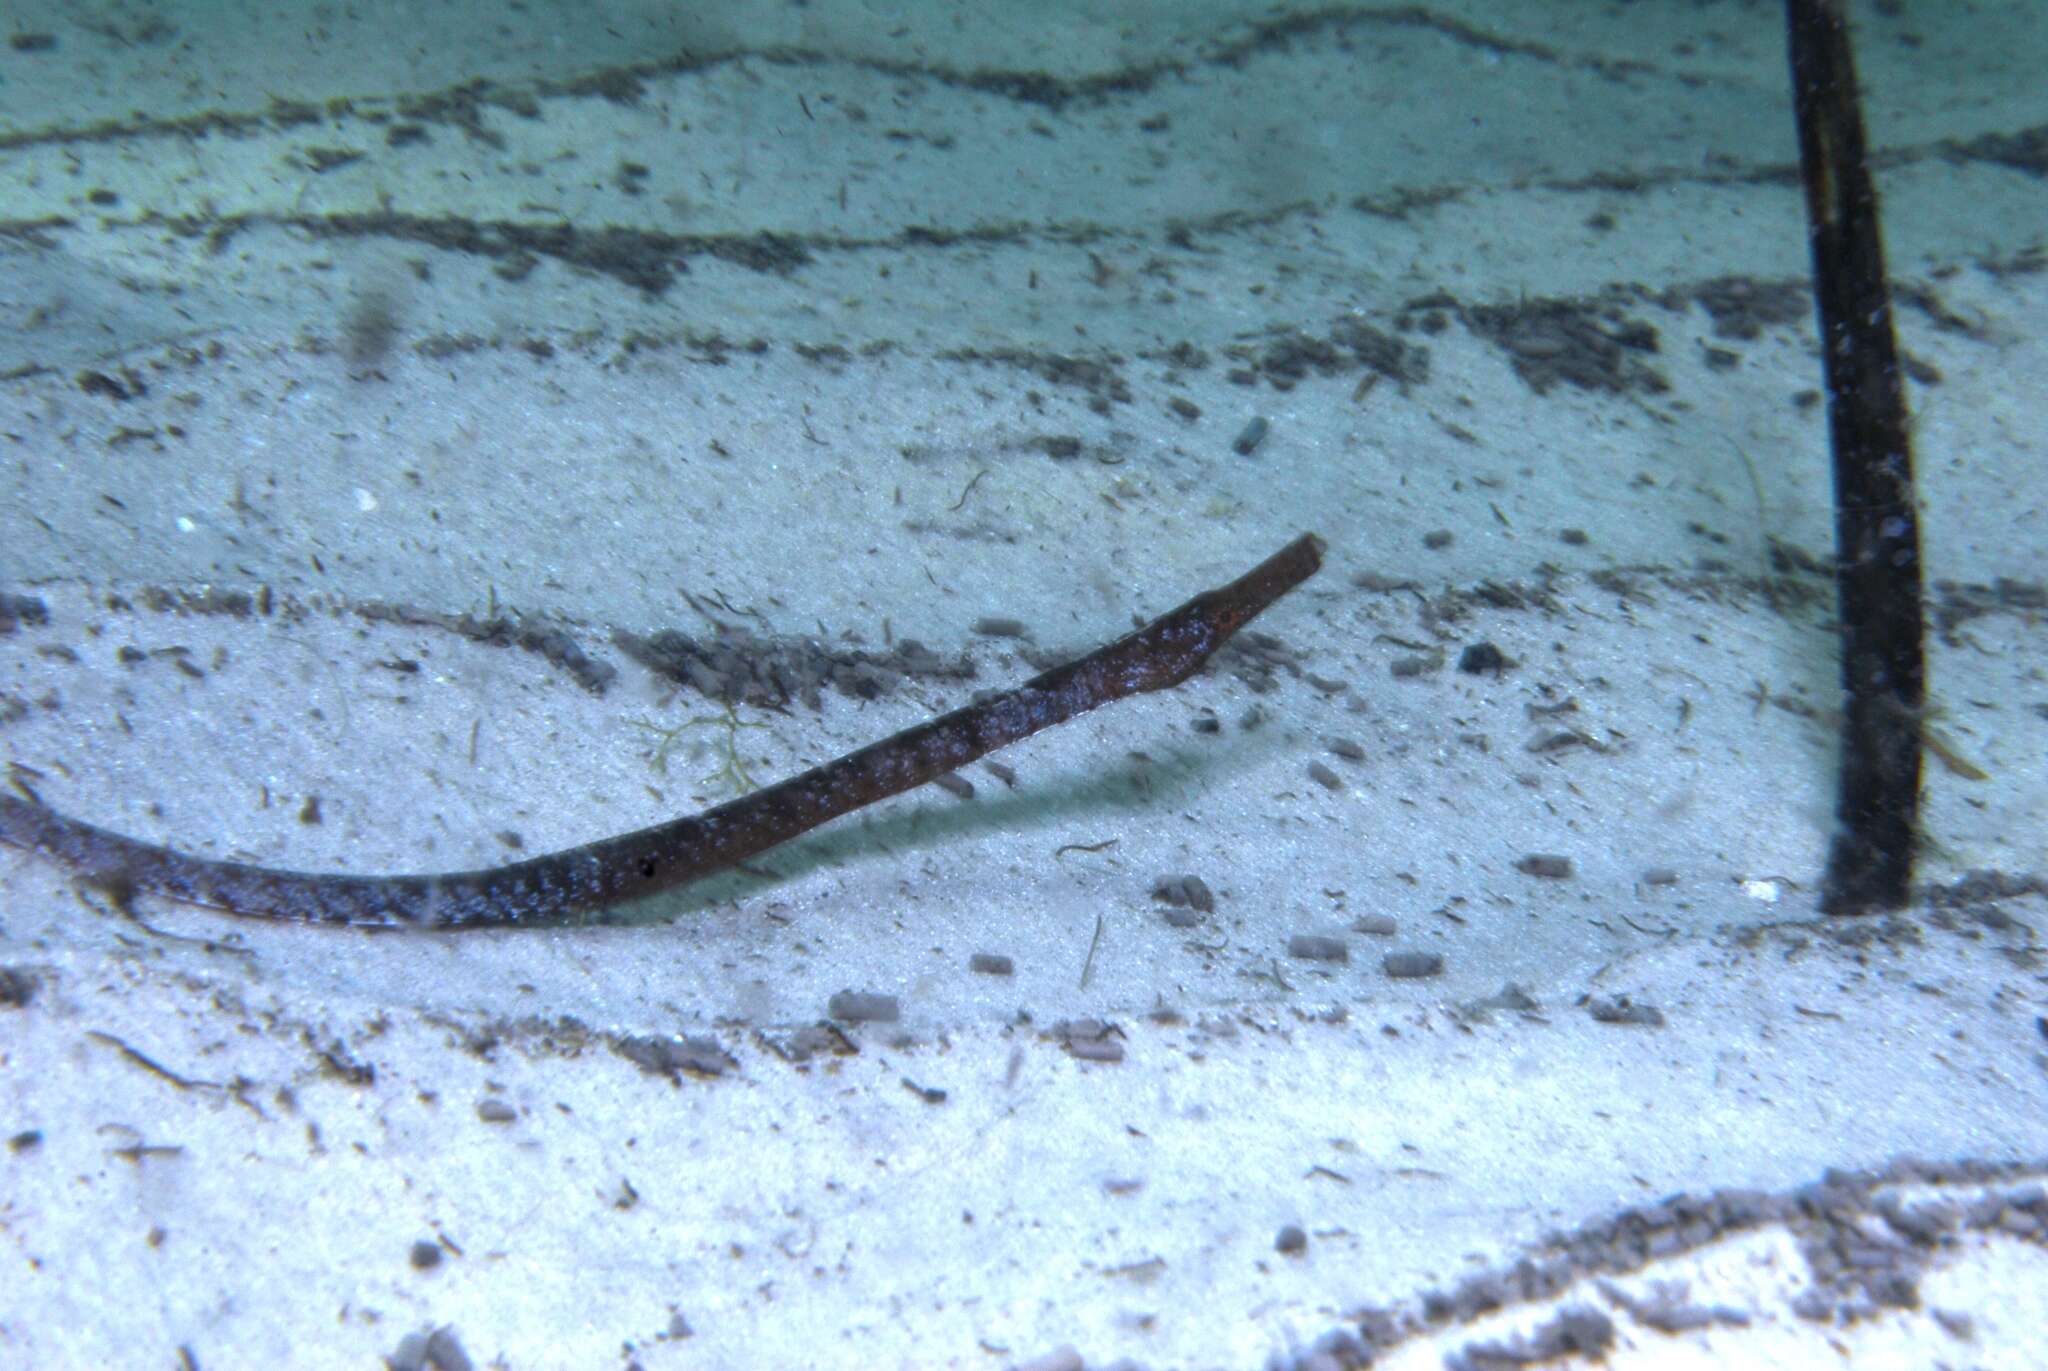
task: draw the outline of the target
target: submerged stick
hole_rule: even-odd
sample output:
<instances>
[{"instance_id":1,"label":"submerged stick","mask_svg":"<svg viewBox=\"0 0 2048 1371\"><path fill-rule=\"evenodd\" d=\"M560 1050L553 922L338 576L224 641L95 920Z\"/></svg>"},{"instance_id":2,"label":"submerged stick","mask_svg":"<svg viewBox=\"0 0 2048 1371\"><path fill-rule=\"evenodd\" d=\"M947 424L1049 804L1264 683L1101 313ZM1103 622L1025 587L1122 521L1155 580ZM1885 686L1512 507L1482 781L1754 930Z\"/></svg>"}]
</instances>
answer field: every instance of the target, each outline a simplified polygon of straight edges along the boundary
<instances>
[{"instance_id":1,"label":"submerged stick","mask_svg":"<svg viewBox=\"0 0 2048 1371\"><path fill-rule=\"evenodd\" d=\"M362 876L288 871L185 854L65 817L33 797L0 794L0 840L75 869L86 879L125 892L146 892L247 917L373 927L479 928L524 925L600 910L712 875L838 817L942 776L1011 743L1119 698L1177 686L1250 620L1319 569L1324 544L1306 533L1235 581L1202 594L1123 638L1007 691L919 725L759 791L694 815L509 865L447 874Z\"/></svg>"},{"instance_id":2,"label":"submerged stick","mask_svg":"<svg viewBox=\"0 0 2048 1371\"><path fill-rule=\"evenodd\" d=\"M1840 671L1845 706L1840 736L1837 817L1821 891L1821 909L1830 914L1859 914L1902 907L1909 898L1918 827L1925 693L1924 598L1911 447L1874 184L1870 172L1845 7L1840 0L1787 0L1789 48L1818 316L1828 394L1835 505Z\"/></svg>"}]
</instances>

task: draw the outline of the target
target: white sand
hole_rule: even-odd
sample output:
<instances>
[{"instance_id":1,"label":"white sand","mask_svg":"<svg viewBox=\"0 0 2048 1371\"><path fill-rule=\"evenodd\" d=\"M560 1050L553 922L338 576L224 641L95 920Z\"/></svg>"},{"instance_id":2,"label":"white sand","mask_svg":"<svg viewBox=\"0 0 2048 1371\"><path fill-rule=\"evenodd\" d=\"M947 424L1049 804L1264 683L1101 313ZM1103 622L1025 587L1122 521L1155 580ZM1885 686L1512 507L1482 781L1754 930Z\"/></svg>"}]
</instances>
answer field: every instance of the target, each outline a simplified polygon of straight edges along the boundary
<instances>
[{"instance_id":1,"label":"white sand","mask_svg":"<svg viewBox=\"0 0 2048 1371\"><path fill-rule=\"evenodd\" d=\"M1030 741L969 772L976 795L910 794L605 927L395 937L234 921L145 899L138 928L46 863L0 848L0 958L30 994L0 1015L0 1365L419 1365L430 1329L480 1366L1303 1365L1379 1310L1387 1366L1437 1366L1587 1308L1611 1321L1613 1366L2039 1365L2048 1107L2040 922L2048 797L2039 400L2047 274L2039 176L1948 147L2043 124L2048 20L2028 4L1870 21L1860 37L1898 280L1902 347L1940 379L1913 386L1927 562L1950 630L1929 638L1937 728L1960 766L1929 762L1921 879L1938 891L1986 869L2017 891L1845 923L1814 908L1831 813L1835 676L1824 579L1776 606L1758 587L1770 538L1821 555L1832 537L1825 426L1805 295L1803 225L1792 163L1780 32L1768 9L1438 5L1257 40L1254 6L957 8L902 21L825 2L715 29L617 3L595 14L156 8L167 24L24 3L8 22L57 46L1 56L0 175L15 232L0 238L0 588L41 600L49 620L0 637L0 748L63 811L186 850L317 870L434 870L496 863L655 822L824 759L1032 673L1020 651L1082 652L1313 529L1331 546L1324 572L1255 625L1282 645ZM780 712L675 693L613 645L614 631L709 633L713 618L846 651L915 639L978 674ZM1623 1209L1739 1189L1774 1198L1749 1225L1696 1227L1632 1272L1574 1268L1564 1291L1426 1319L1424 1295L1545 1257L1546 1234L1611 1236ZM1664 390L1533 389L1472 311L1556 298L1608 331L1648 325ZM626 266L451 246L437 218L705 236ZM564 631L618 676L601 696L540 656L358 614L375 601L449 617L511 609ZM1360 324L1427 353L1427 378L1373 384L1350 350L1286 389L1230 372ZM1851 1318L1869 1292L1815 1273L1814 1243L1861 1225L1920 1303ZM1752 339L1723 336L1698 293L1731 276L1795 307ZM391 145L402 102L482 76L496 101ZM964 73L1129 78L1055 108ZM722 1075L650 1075L615 1046L679 1037ZM1784 1199L1833 1168L1869 1169L1819 1230ZM896 997L900 1020L815 1029L844 990ZM1192 873L1216 907L1176 928L1154 885ZM1918 1245L1876 1216L1888 1196L1947 1217ZM808 244L786 272L731 259L768 232ZM269 616L193 612L193 596L269 589ZM354 101L305 124L266 114L274 98ZM1389 980L1388 952L1439 953L1441 977ZM631 103L570 86L636 62ZM1288 956L1301 933L1342 937L1346 963ZM1512 662L1497 675L1456 669L1484 641ZM1566 880L1518 869L1531 853L1569 857ZM985 616L1021 619L1025 641L975 634ZM1254 415L1271 429L1249 457L1231 443ZM316 233L386 209L383 231ZM1449 296L1434 333L1408 301Z\"/></svg>"}]
</instances>

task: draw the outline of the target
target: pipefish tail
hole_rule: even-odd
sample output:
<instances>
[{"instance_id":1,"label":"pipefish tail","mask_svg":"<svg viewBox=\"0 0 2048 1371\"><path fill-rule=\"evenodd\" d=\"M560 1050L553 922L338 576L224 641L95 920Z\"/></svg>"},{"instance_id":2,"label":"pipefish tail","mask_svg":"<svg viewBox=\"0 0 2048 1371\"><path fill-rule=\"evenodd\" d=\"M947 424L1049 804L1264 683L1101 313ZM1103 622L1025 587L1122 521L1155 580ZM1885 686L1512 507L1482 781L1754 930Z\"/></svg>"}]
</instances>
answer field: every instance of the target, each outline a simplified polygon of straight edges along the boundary
<instances>
[{"instance_id":1,"label":"pipefish tail","mask_svg":"<svg viewBox=\"0 0 2048 1371\"><path fill-rule=\"evenodd\" d=\"M756 792L690 816L504 866L426 875L359 875L301 872L199 857L136 839L62 815L29 793L0 795L0 841L73 869L88 881L125 893L144 892L245 917L363 927L499 928L546 923L598 911L714 874L834 819L933 780L1014 742L1126 696L1171 688L1183 682L1244 625L1319 569L1325 544L1305 533L1234 581L1202 593L1143 627L1082 657L989 698L930 720Z\"/></svg>"}]
</instances>

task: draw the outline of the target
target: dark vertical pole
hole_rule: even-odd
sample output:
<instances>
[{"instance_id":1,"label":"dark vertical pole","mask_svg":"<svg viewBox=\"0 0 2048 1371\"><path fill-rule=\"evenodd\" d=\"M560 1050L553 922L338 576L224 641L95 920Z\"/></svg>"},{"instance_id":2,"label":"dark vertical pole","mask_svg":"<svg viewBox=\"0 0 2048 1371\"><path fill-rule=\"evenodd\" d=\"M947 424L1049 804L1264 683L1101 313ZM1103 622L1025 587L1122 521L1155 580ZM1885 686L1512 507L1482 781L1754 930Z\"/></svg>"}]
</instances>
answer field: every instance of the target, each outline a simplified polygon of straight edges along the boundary
<instances>
[{"instance_id":1,"label":"dark vertical pole","mask_svg":"<svg viewBox=\"0 0 2048 1371\"><path fill-rule=\"evenodd\" d=\"M1822 889L1822 908L1830 913L1855 914L1902 906L1908 898L1917 827L1924 689L1922 586L1912 468L1890 299L1842 0L1787 0L1790 60L1829 406L1836 508L1837 588L1845 705L1835 832Z\"/></svg>"}]
</instances>

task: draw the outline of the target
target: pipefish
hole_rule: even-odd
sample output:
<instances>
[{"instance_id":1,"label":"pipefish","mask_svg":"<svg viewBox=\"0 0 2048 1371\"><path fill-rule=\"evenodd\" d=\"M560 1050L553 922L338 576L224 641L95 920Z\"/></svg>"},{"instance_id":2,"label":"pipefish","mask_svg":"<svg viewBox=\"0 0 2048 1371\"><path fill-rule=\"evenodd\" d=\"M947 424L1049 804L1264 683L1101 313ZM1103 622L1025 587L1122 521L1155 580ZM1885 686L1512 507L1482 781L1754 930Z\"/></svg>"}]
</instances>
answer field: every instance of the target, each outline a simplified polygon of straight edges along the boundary
<instances>
[{"instance_id":1,"label":"pipefish","mask_svg":"<svg viewBox=\"0 0 2048 1371\"><path fill-rule=\"evenodd\" d=\"M709 876L846 814L936 779L1009 744L1125 696L1173 688L1188 678L1239 629L1320 568L1324 543L1305 533L1234 581L1201 594L1122 638L1017 686L700 813L514 863L454 873L379 875L303 872L200 857L126 836L59 813L18 783L19 796L0 792L0 841L73 869L91 883L122 892L144 892L245 917L363 927L499 928L546 923L598 911Z\"/></svg>"}]
</instances>

